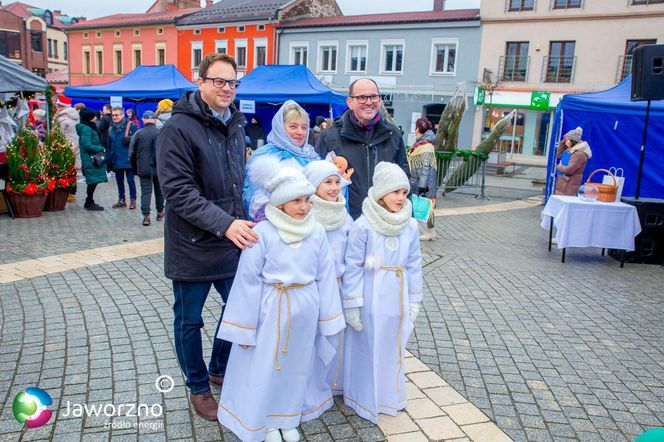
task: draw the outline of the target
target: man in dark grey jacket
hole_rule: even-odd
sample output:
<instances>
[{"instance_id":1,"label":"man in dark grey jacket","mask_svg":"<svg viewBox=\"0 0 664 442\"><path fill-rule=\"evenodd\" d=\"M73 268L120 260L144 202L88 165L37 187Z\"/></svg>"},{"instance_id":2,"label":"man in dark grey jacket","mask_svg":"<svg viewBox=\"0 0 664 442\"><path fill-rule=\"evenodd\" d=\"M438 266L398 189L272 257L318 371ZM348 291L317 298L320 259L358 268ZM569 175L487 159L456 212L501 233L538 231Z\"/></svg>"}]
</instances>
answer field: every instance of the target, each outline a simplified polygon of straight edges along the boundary
<instances>
[{"instance_id":1,"label":"man in dark grey jacket","mask_svg":"<svg viewBox=\"0 0 664 442\"><path fill-rule=\"evenodd\" d=\"M144 127L135 133L130 142L128 153L132 166L133 172L139 176L141 193L141 211L143 215L142 225L147 226L151 225L150 215L151 197L154 188L157 216L158 222L164 218L164 199L159 182L156 169L156 139L159 131L156 126L156 114L151 111L145 111L142 116L142 119Z\"/></svg>"},{"instance_id":2,"label":"man in dark grey jacket","mask_svg":"<svg viewBox=\"0 0 664 442\"><path fill-rule=\"evenodd\" d=\"M191 400L197 413L206 420L216 420L217 403L210 393L209 382L221 386L232 344L215 338L209 366L203 360L200 330L203 326L202 310L212 284L226 302L236 272L241 248L252 246L258 236L252 231L253 223L245 220L246 216L242 200L243 174L245 162L244 126L247 120L233 105L237 84L237 66L234 59L224 54L210 54L204 58L199 67L198 91L186 93L173 107L172 116L160 131L157 140L157 171L166 202L165 235L165 275L173 281L174 299L174 334L177 356L191 394Z\"/></svg>"},{"instance_id":3,"label":"man in dark grey jacket","mask_svg":"<svg viewBox=\"0 0 664 442\"><path fill-rule=\"evenodd\" d=\"M372 185L373 173L377 163L383 161L396 163L409 175L409 170L404 143L399 128L383 120L378 112L381 104L381 96L377 85L372 79L364 78L354 81L349 88L349 96L346 100L349 109L336 119L331 127L323 131L315 147L322 159L331 151L347 159L349 167L354 169L349 188L348 200L350 215L356 220L361 214L363 201Z\"/></svg>"}]
</instances>

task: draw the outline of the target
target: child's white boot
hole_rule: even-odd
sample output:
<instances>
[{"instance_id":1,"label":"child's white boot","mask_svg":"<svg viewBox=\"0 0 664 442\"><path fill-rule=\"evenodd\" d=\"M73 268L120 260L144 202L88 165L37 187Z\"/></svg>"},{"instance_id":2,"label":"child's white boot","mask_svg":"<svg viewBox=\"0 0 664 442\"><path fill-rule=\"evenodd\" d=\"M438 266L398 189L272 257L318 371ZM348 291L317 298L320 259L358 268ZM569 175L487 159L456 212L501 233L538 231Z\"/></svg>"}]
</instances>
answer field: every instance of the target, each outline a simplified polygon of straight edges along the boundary
<instances>
[{"instance_id":1,"label":"child's white boot","mask_svg":"<svg viewBox=\"0 0 664 442\"><path fill-rule=\"evenodd\" d=\"M282 442L282 438L279 429L273 428L268 428L266 431L265 442Z\"/></svg>"},{"instance_id":2,"label":"child's white boot","mask_svg":"<svg viewBox=\"0 0 664 442\"><path fill-rule=\"evenodd\" d=\"M286 442L296 442L300 441L300 434L296 427L291 429L282 429L283 440Z\"/></svg>"},{"instance_id":3,"label":"child's white boot","mask_svg":"<svg viewBox=\"0 0 664 442\"><path fill-rule=\"evenodd\" d=\"M422 234L419 239L422 241L434 241L436 238L436 231L432 228L426 228L426 232Z\"/></svg>"}]
</instances>

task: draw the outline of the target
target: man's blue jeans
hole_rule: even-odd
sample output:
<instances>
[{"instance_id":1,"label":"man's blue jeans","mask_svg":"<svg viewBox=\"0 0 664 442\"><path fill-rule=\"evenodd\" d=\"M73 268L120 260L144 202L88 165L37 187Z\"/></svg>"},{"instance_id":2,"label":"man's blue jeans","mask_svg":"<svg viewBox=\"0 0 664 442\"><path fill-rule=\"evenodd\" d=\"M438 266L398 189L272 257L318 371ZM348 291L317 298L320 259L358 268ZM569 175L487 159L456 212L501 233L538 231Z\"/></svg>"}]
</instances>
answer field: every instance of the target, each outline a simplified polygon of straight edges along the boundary
<instances>
[{"instance_id":1,"label":"man's blue jeans","mask_svg":"<svg viewBox=\"0 0 664 442\"><path fill-rule=\"evenodd\" d=\"M174 333L176 352L180 366L185 376L187 386L193 394L200 394L210 390L208 382L208 373L217 376L224 376L232 344L216 337L221 321L221 312L219 312L219 319L216 329L210 362L207 368L203 358L202 350L201 329L204 325L202 317L202 311L210 289L213 283L225 304L232 285L233 277L205 282L189 282L173 281L174 301Z\"/></svg>"}]
</instances>

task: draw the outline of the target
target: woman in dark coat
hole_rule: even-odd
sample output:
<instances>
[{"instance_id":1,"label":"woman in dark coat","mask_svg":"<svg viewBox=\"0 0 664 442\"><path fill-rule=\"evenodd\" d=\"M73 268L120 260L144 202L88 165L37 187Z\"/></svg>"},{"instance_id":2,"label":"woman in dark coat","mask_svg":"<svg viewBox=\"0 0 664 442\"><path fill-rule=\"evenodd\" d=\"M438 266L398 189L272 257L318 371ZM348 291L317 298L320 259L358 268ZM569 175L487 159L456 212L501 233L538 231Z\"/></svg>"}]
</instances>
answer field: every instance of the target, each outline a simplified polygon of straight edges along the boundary
<instances>
[{"instance_id":1,"label":"woman in dark coat","mask_svg":"<svg viewBox=\"0 0 664 442\"><path fill-rule=\"evenodd\" d=\"M587 142L581 140L583 131L581 127L577 128L566 133L559 145L557 151L557 159L562 161L556 167L558 174L556 179L555 192L556 195L576 196L581 183L585 167L588 160L592 155L590 147Z\"/></svg>"},{"instance_id":2,"label":"woman in dark coat","mask_svg":"<svg viewBox=\"0 0 664 442\"><path fill-rule=\"evenodd\" d=\"M257 116L253 116L249 125L245 129L246 135L249 137L252 151L258 149L258 139L262 139L265 143L265 132L260 120Z\"/></svg>"},{"instance_id":3,"label":"woman in dark coat","mask_svg":"<svg viewBox=\"0 0 664 442\"><path fill-rule=\"evenodd\" d=\"M84 208L91 211L100 211L105 209L94 202L93 195L96 188L99 183L107 182L106 169L105 163L97 167L91 157L100 152L104 152L105 148L101 145L99 136L95 122L96 118L95 112L84 107L80 112L80 122L76 126L76 131L79 136L79 146L81 158L82 169L87 185L87 195Z\"/></svg>"}]
</instances>

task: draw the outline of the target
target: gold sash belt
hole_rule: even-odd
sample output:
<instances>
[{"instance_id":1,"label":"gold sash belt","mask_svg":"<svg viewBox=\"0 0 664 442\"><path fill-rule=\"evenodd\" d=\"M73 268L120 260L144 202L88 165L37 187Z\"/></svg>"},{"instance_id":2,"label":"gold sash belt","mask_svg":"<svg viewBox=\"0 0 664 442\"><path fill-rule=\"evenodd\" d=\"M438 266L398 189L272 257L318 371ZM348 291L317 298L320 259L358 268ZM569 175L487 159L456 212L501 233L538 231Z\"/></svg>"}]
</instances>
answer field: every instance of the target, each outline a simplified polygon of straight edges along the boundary
<instances>
[{"instance_id":1,"label":"gold sash belt","mask_svg":"<svg viewBox=\"0 0 664 442\"><path fill-rule=\"evenodd\" d=\"M272 283L271 285L277 289L278 297L278 307L277 330L277 340L275 348L275 370L279 371L282 369L279 365L279 348L281 341L281 309L282 299L285 295L287 302L287 323L286 338L284 346L282 350L284 354L288 354L288 347L290 331L291 310L290 295L290 290L293 289L305 288L309 284L297 284L285 285L281 283Z\"/></svg>"}]
</instances>

